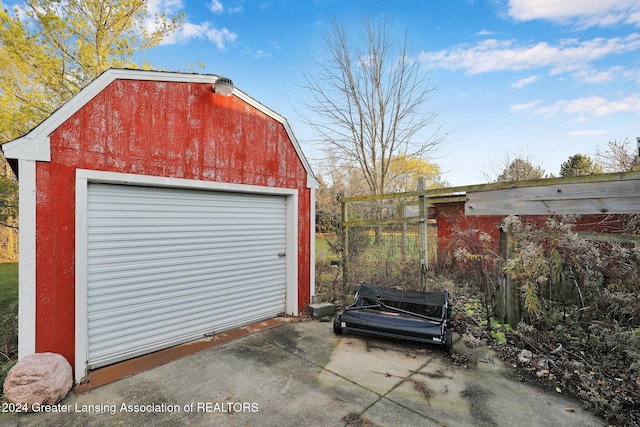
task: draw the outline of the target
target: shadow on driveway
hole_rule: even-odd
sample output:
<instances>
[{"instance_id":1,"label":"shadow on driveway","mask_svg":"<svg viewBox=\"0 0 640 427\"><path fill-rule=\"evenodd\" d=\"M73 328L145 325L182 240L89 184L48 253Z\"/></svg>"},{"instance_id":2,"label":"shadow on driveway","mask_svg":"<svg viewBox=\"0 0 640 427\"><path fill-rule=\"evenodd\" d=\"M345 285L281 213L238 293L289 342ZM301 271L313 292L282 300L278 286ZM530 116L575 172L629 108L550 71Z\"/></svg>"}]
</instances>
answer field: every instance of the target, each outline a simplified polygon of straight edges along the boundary
<instances>
[{"instance_id":1,"label":"shadow on driveway","mask_svg":"<svg viewBox=\"0 0 640 427\"><path fill-rule=\"evenodd\" d=\"M510 375L509 367L487 349L466 349L458 339L454 344L454 352L465 352L480 362L474 367L456 367L440 347L371 338L347 334L338 337L333 334L331 322L310 321L298 323L287 323L216 346L118 381L78 394L72 393L52 409L69 412L18 414L1 414L0 424L12 426L181 426L348 426L602 426L604 421L581 409L579 402L553 392L546 392L519 381Z\"/></svg>"}]
</instances>

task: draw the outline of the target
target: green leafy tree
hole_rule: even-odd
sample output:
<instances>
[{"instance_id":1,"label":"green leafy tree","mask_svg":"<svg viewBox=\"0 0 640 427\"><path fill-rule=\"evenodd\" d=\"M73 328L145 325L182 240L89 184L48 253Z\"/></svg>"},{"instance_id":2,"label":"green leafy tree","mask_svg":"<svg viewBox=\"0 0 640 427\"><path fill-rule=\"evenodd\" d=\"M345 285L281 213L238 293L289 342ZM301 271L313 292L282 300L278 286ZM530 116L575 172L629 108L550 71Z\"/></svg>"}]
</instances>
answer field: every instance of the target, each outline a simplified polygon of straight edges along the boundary
<instances>
[{"instance_id":1,"label":"green leafy tree","mask_svg":"<svg viewBox=\"0 0 640 427\"><path fill-rule=\"evenodd\" d=\"M317 177L320 184L316 194L316 231L320 233L333 233L339 226L341 215L341 205L339 201L340 197L344 194L344 190L342 189L341 182L334 183L331 185L327 182L324 176L317 174Z\"/></svg>"},{"instance_id":2,"label":"green leafy tree","mask_svg":"<svg viewBox=\"0 0 640 427\"><path fill-rule=\"evenodd\" d=\"M0 176L0 225L11 228L16 228L15 221L18 215L18 184L12 174L8 174L5 176Z\"/></svg>"},{"instance_id":3,"label":"green leafy tree","mask_svg":"<svg viewBox=\"0 0 640 427\"><path fill-rule=\"evenodd\" d=\"M448 184L441 178L441 170L438 165L427 160L407 155L405 153L401 153L391 158L389 165L390 178L387 187L387 192L403 192L412 191L417 190L418 180L425 177L427 188L445 187Z\"/></svg>"},{"instance_id":4,"label":"green leafy tree","mask_svg":"<svg viewBox=\"0 0 640 427\"><path fill-rule=\"evenodd\" d=\"M167 36L174 32L182 25L183 19L181 15L171 17L161 14L149 17L149 0L27 0L20 3L10 12L0 3L0 98L0 144L14 139L26 133L49 116L58 108L105 70L111 67L148 68L148 64L139 65L133 60L136 53L155 47ZM5 171L0 178L0 223L14 228L17 215L17 182L10 172ZM1 156L4 172L7 161Z\"/></svg>"},{"instance_id":5,"label":"green leafy tree","mask_svg":"<svg viewBox=\"0 0 640 427\"><path fill-rule=\"evenodd\" d=\"M560 170L559 175L563 177L599 174L603 172L602 168L596 164L594 162L590 157L580 154L575 154L562 164Z\"/></svg>"},{"instance_id":6,"label":"green leafy tree","mask_svg":"<svg viewBox=\"0 0 640 427\"><path fill-rule=\"evenodd\" d=\"M43 120L106 69L112 67L142 68L149 64L138 65L134 60L136 53L155 47L167 36L174 32L182 25L183 19L181 15L170 17L165 14L149 16L149 0L26 0L15 7L12 13L5 9L0 11L0 74L0 143L6 142L26 133Z\"/></svg>"}]
</instances>

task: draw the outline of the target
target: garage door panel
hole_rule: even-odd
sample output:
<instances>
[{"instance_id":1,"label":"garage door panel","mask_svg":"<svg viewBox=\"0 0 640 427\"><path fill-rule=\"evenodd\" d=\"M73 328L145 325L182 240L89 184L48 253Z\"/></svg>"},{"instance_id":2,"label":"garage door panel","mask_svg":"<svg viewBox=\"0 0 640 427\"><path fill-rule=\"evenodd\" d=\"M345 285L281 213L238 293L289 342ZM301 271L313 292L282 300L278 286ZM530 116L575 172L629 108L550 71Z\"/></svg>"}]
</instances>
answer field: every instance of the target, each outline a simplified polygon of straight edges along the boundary
<instances>
[{"instance_id":1,"label":"garage door panel","mask_svg":"<svg viewBox=\"0 0 640 427\"><path fill-rule=\"evenodd\" d=\"M180 294L193 287L201 288L212 282L218 283L217 291L222 291L227 287L232 290L241 289L241 283L248 282L247 286L254 288L253 281L259 282L264 286L270 282L266 277L276 277L278 286L286 277L280 274L279 269L262 267L250 272L240 272L233 270L225 270L212 273L202 273L196 270L186 278L184 275L172 274L143 275L133 277L129 275L120 275L102 283L89 291L89 296L94 304L110 300L119 305L125 303L124 299L147 295L151 296L166 292L173 294ZM121 294L122 298L113 299L111 295L115 292Z\"/></svg>"},{"instance_id":2,"label":"garage door panel","mask_svg":"<svg viewBox=\"0 0 640 427\"><path fill-rule=\"evenodd\" d=\"M216 328L216 312L222 311L228 304L232 304L236 311L245 310L249 312L259 312L261 307L255 307L250 300L252 296L261 298L263 303L270 301L277 304L282 296L273 296L263 299L260 293L254 291L247 294L245 299L238 301L236 297L229 295L220 298L208 305L200 304L203 295L192 295L178 299L173 298L169 300L157 299L151 302L137 306L121 307L95 314L91 319L96 336L103 340L110 338L105 334L112 334L128 336L140 330L153 331L161 324L165 325L186 323L191 319L199 319L201 315L205 315L210 321L202 323L202 329L209 331ZM156 323L150 323L148 319L154 319Z\"/></svg>"},{"instance_id":3,"label":"garage door panel","mask_svg":"<svg viewBox=\"0 0 640 427\"><path fill-rule=\"evenodd\" d=\"M216 332L275 316L285 311L285 259L279 255L286 249L286 220L285 197L277 196L89 183L88 187L87 244L87 293L89 366L100 366L201 337L205 334Z\"/></svg>"},{"instance_id":4,"label":"garage door panel","mask_svg":"<svg viewBox=\"0 0 640 427\"><path fill-rule=\"evenodd\" d=\"M165 331L169 330L169 326L180 323L184 323L191 319L198 321L202 317L214 318L226 316L230 311L245 311L253 313L262 311L269 314L275 313L265 304L257 307L251 304L250 300L238 302L233 298L220 298L218 302L205 307L200 303L199 299L187 298L171 298L171 310L168 310L164 300L157 300L136 308L130 307L115 309L111 312L98 313L93 321L94 343L108 340L110 335L128 337L141 331L153 331L164 324ZM212 324L201 324L202 330L209 332L213 330L219 331L218 325ZM263 303L271 299L273 303L278 303L278 297L266 298ZM181 313L180 317L172 316L177 312ZM149 319L154 319L154 323L149 322Z\"/></svg>"},{"instance_id":5,"label":"garage door panel","mask_svg":"<svg viewBox=\"0 0 640 427\"><path fill-rule=\"evenodd\" d=\"M176 244L172 244L168 247L161 247L163 241L157 240L142 244L139 242L135 245L124 245L118 248L116 243L107 248L99 246L92 248L94 254L101 258L92 261L90 265L96 267L104 264L108 266L115 263L129 262L133 264L140 262L160 259L170 263L178 263L187 261L192 257L208 257L210 262L219 262L240 263L244 261L237 259L237 254L242 253L247 255L264 257L268 260L278 257L281 247L265 240L246 238L245 240L251 240L251 246L239 250L230 239L222 238L219 245L214 246L212 242L219 239L215 236L211 236L208 242L190 240Z\"/></svg>"},{"instance_id":6,"label":"garage door panel","mask_svg":"<svg viewBox=\"0 0 640 427\"><path fill-rule=\"evenodd\" d=\"M174 259L188 258L189 254L198 255L205 255L211 257L211 261L222 261L226 258L230 258L230 254L236 252L259 254L269 257L276 256L281 246L273 241L284 234L285 230L280 231L271 235L257 236L253 234L242 235L241 233L225 235L224 233L210 235L197 238L186 237L184 241L172 242L169 247L165 246L166 239L160 237L153 239L144 239L134 235L130 237L136 241L119 242L115 241L107 243L94 241L92 249L98 257L91 261L91 265L102 263L110 264L117 261L110 257L121 257L117 262L129 260L133 262L138 260L161 258L169 262L172 260L167 258L167 253L171 253ZM252 242L250 247L238 248L237 239L241 239ZM175 234L181 234L180 230L175 232Z\"/></svg>"},{"instance_id":7,"label":"garage door panel","mask_svg":"<svg viewBox=\"0 0 640 427\"><path fill-rule=\"evenodd\" d=\"M202 271L207 269L202 267L203 264L210 264L215 267L215 271L220 272L227 270L237 272L237 268L244 266L248 263L253 263L257 273L259 268L265 268L270 264L281 265L277 258L279 248L275 247L264 251L238 251L221 254L212 260L210 256L204 255L199 250L195 250L193 258L186 255L179 257L173 257L170 251L146 255L134 254L123 254L119 256L103 255L110 260L102 263L93 263L88 267L92 269L92 280L99 288L101 280L108 280L121 276L126 277L136 273L150 275L174 274L178 276L180 271L191 271L189 267ZM114 264L120 265L120 271L113 271ZM243 258L243 262L234 262L239 258ZM166 256L172 256L172 260L167 260Z\"/></svg>"},{"instance_id":8,"label":"garage door panel","mask_svg":"<svg viewBox=\"0 0 640 427\"><path fill-rule=\"evenodd\" d=\"M197 227L184 231L181 227L156 227L153 232L142 233L139 227L114 227L109 231L113 234L105 234L104 237L97 234L93 234L94 249L108 250L112 249L149 247L158 242L165 243L168 235L175 235L177 240L172 243L179 245L209 243L211 238L219 239L219 243L232 248L237 246L238 238L244 238L260 245L272 245L273 238L277 238L287 231L283 228L268 230L259 230L251 223L247 222L244 229L230 229L221 224L198 224L201 229L199 233ZM209 229L220 229L212 232L202 231L205 227ZM178 239L177 235L184 236L184 240ZM252 228L251 230L245 229L249 224ZM126 240L121 240L122 236L126 236Z\"/></svg>"},{"instance_id":9,"label":"garage door panel","mask_svg":"<svg viewBox=\"0 0 640 427\"><path fill-rule=\"evenodd\" d=\"M231 317L226 318L219 323L219 329L200 328L198 321L188 322L184 320L176 322L167 322L163 326L167 329L167 333L162 337L155 339L148 339L148 331L139 331L135 334L128 334L120 337L120 339L112 337L109 341L91 343L100 352L109 352L114 360L122 360L141 355L160 349L169 347L180 343L194 340L213 333L223 331L265 319L265 313L258 311L256 312L250 312L242 316L241 320ZM183 335L182 339L178 341L170 337L180 334L183 334L185 330L191 330L190 335ZM135 338L138 344L136 350L132 351L130 347L130 342L131 338ZM273 317L277 314L266 314L266 316Z\"/></svg>"},{"instance_id":10,"label":"garage door panel","mask_svg":"<svg viewBox=\"0 0 640 427\"><path fill-rule=\"evenodd\" d=\"M168 311L159 321L156 315L153 319L153 324L150 323L151 318L138 318L136 322L119 323L108 327L101 331L98 339L90 340L90 345L97 354L109 353L114 360L121 360L170 346L200 338L209 334L216 333L249 323L277 315L278 313L259 311L251 311L251 306L246 304L238 309L249 310L242 318L228 316L213 324L203 324L201 320L202 315L208 314L201 311L193 311L189 314L180 316ZM154 335L159 328L163 329L163 335ZM133 339L136 343L135 349L130 346ZM221 307L211 307L215 309Z\"/></svg>"},{"instance_id":11,"label":"garage door panel","mask_svg":"<svg viewBox=\"0 0 640 427\"><path fill-rule=\"evenodd\" d=\"M244 290L245 287L258 293L265 293L271 287L279 287L285 278L278 270L263 268L254 271L265 276L260 282L259 288L251 281L252 277L250 272L227 271L222 274L188 277L180 275L158 278L154 280L135 280L130 277L121 280L113 279L110 285L104 283L102 287L91 289L88 295L94 307L94 312L98 312L98 308L104 310L111 309L110 305L116 307L139 304L142 298L149 299L158 298L162 295L188 295L192 293L209 293L208 286L215 282L216 295L224 295L228 292L233 292L237 290ZM117 299L113 296L117 294Z\"/></svg>"},{"instance_id":12,"label":"garage door panel","mask_svg":"<svg viewBox=\"0 0 640 427\"><path fill-rule=\"evenodd\" d=\"M117 317L128 313L145 312L155 307L165 307L169 301L172 306L177 306L184 301L193 301L197 304L202 305L202 298L214 299L208 304L232 303L238 305L242 305L242 300L238 300L239 294L251 304L258 298L265 301L271 298L278 300L285 298L281 288L281 281L285 279L282 276L279 280L262 282L259 289L251 284L242 285L222 284L214 288L211 281L175 286L168 284L164 286L151 286L147 288L139 288L135 291L119 292L115 288L113 292L95 293L90 295L94 308L91 314L91 318L94 322L94 326L98 325L97 321L104 318L108 322L113 322ZM123 298L113 298L112 293L119 293ZM203 305L207 307L211 305Z\"/></svg>"}]
</instances>

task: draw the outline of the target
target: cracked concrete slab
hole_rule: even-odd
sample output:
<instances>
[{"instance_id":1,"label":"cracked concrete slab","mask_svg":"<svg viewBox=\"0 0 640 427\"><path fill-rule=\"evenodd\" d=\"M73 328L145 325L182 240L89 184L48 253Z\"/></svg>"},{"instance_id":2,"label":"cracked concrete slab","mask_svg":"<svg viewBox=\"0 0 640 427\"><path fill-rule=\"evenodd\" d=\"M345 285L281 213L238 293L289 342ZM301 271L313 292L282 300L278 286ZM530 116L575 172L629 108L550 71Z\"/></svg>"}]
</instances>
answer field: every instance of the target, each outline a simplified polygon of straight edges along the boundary
<instances>
[{"instance_id":1,"label":"cracked concrete slab","mask_svg":"<svg viewBox=\"0 0 640 427\"><path fill-rule=\"evenodd\" d=\"M166 426L295 426L299 425L346 426L502 426L525 425L599 426L605 424L602 420L581 409L580 403L554 392L547 392L520 382L509 375L509 369L487 349L466 349L457 341L453 349L484 361L467 368L456 366L440 347L346 334L338 337L333 334L331 323L311 321L298 323L288 323L209 348L112 383L78 394L71 393L59 404L71 410L63 413L0 414L0 425L5 426Z\"/></svg>"}]
</instances>

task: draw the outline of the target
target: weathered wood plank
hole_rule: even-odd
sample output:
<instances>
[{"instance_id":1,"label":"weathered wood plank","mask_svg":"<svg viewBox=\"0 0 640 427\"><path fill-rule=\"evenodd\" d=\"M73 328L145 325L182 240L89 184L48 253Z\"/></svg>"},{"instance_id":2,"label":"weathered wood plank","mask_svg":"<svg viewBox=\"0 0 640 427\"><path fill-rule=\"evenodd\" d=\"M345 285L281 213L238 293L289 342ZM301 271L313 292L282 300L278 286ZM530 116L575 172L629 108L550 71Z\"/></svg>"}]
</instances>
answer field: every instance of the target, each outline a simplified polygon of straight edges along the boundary
<instances>
[{"instance_id":1,"label":"weathered wood plank","mask_svg":"<svg viewBox=\"0 0 640 427\"><path fill-rule=\"evenodd\" d=\"M480 216L493 215L538 215L571 214L583 215L592 214L625 214L640 213L640 200L637 198L609 198L607 199L552 200L548 201L512 201L506 200L487 203L472 204L468 203L465 206L465 215L476 215Z\"/></svg>"},{"instance_id":2,"label":"weathered wood plank","mask_svg":"<svg viewBox=\"0 0 640 427\"><path fill-rule=\"evenodd\" d=\"M475 203L482 202L491 202L505 199L522 201L545 200L569 200L599 198L622 197L640 197L640 181L634 180L632 181L600 182L601 183L582 183L509 189L470 193L467 196L467 200Z\"/></svg>"},{"instance_id":3,"label":"weathered wood plank","mask_svg":"<svg viewBox=\"0 0 640 427\"><path fill-rule=\"evenodd\" d=\"M635 180L564 184L547 186L505 189L489 191L468 193L465 208L465 215L507 215L511 214L530 215L571 214L600 214L604 213L617 214L640 213L640 180Z\"/></svg>"},{"instance_id":4,"label":"weathered wood plank","mask_svg":"<svg viewBox=\"0 0 640 427\"><path fill-rule=\"evenodd\" d=\"M535 180L529 180L479 184L431 189L420 191L416 191L375 195L354 196L341 198L339 202L347 202L366 201L386 199L406 197L416 197L421 195L425 195L430 198L435 196L458 195L474 192L480 192L497 190L546 186L581 183L608 182L635 180L640 180L640 172L626 172L624 173L613 173L553 178L547 178Z\"/></svg>"},{"instance_id":5,"label":"weathered wood plank","mask_svg":"<svg viewBox=\"0 0 640 427\"><path fill-rule=\"evenodd\" d=\"M382 225L397 225L405 223L406 224L415 224L424 222L424 218L419 216L415 217L392 218L377 220L378 219L370 220L362 220L343 222L339 223L341 227L368 227Z\"/></svg>"},{"instance_id":6,"label":"weathered wood plank","mask_svg":"<svg viewBox=\"0 0 640 427\"><path fill-rule=\"evenodd\" d=\"M640 244L640 235L622 234L610 234L600 233L578 232L578 236L584 239L605 242L629 243L633 243Z\"/></svg>"}]
</instances>

